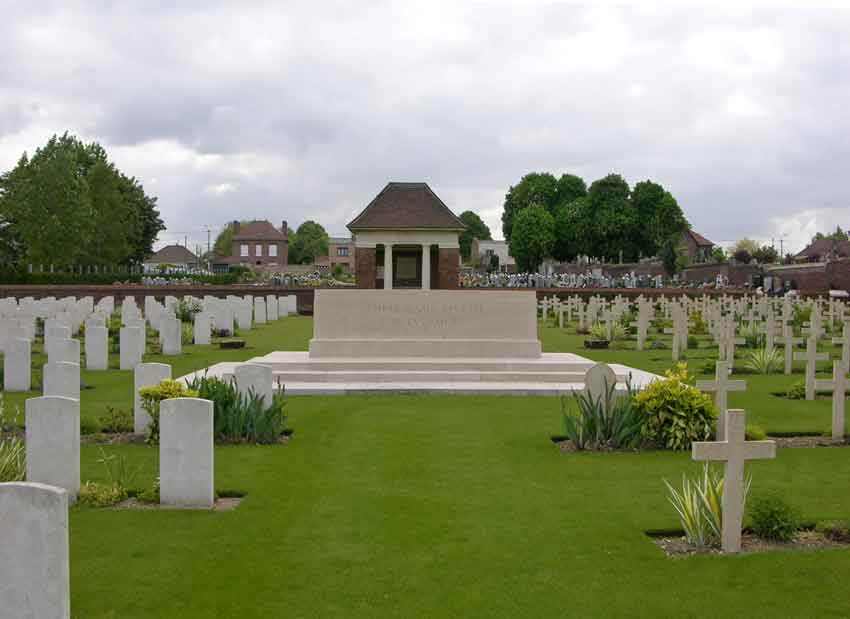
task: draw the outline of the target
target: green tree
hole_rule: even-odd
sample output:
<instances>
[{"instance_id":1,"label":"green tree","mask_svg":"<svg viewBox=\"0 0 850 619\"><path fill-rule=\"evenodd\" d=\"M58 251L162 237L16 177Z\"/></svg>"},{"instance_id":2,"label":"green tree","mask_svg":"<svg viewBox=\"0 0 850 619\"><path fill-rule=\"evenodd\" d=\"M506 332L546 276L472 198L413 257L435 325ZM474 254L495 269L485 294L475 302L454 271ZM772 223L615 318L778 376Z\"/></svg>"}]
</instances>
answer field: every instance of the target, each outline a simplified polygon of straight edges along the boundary
<instances>
[{"instance_id":1,"label":"green tree","mask_svg":"<svg viewBox=\"0 0 850 619\"><path fill-rule=\"evenodd\" d=\"M514 220L518 213L533 204L543 205L551 213L558 201L558 184L556 178L551 173L540 173L534 172L524 175L517 185L510 187L505 197L502 219L502 226L505 239L510 243Z\"/></svg>"},{"instance_id":2,"label":"green tree","mask_svg":"<svg viewBox=\"0 0 850 619\"><path fill-rule=\"evenodd\" d=\"M220 257L227 257L232 255L233 248L232 243L234 234L233 223L229 222L224 225L217 235L213 245L213 254ZM239 224L247 224L247 220L242 220Z\"/></svg>"},{"instance_id":3,"label":"green tree","mask_svg":"<svg viewBox=\"0 0 850 619\"><path fill-rule=\"evenodd\" d=\"M514 233L510 245L510 253L516 259L518 270L526 272L535 271L546 257L551 255L555 240L553 217L542 204L532 204L519 212L514 223Z\"/></svg>"},{"instance_id":4,"label":"green tree","mask_svg":"<svg viewBox=\"0 0 850 619\"><path fill-rule=\"evenodd\" d=\"M747 238L743 238L735 243L732 249L733 254L740 252L746 252L750 257L759 250L759 246L757 242L751 239Z\"/></svg>"},{"instance_id":5,"label":"green tree","mask_svg":"<svg viewBox=\"0 0 850 619\"><path fill-rule=\"evenodd\" d=\"M633 230L632 243L636 244L639 255L654 256L658 254L662 246L668 239L672 238L679 242L682 235L688 227L688 223L674 197L659 184L646 179L636 184L631 194L631 198L637 223Z\"/></svg>"},{"instance_id":6,"label":"green tree","mask_svg":"<svg viewBox=\"0 0 850 619\"><path fill-rule=\"evenodd\" d=\"M752 258L761 264L771 264L779 262L779 254L776 249L768 245L765 245L752 252Z\"/></svg>"},{"instance_id":7,"label":"green tree","mask_svg":"<svg viewBox=\"0 0 850 619\"><path fill-rule=\"evenodd\" d=\"M712 250L711 257L712 261L718 263L722 263L726 262L728 258L725 251L722 247L716 246Z\"/></svg>"},{"instance_id":8,"label":"green tree","mask_svg":"<svg viewBox=\"0 0 850 619\"><path fill-rule=\"evenodd\" d=\"M15 246L17 260L35 264L64 266L85 263L123 263L140 262L151 252L153 242L164 227L155 206L155 198L146 196L140 184L124 175L108 160L105 150L97 143L85 144L67 133L61 136L55 135L29 158L25 152L14 169L0 176L0 220L4 225L4 238L9 238Z\"/></svg>"},{"instance_id":9,"label":"green tree","mask_svg":"<svg viewBox=\"0 0 850 619\"><path fill-rule=\"evenodd\" d=\"M816 233L812 239L812 243L818 240L828 239L835 241L846 241L850 240L847 233L840 226L836 226L836 230L833 232L828 234L824 234L820 232Z\"/></svg>"},{"instance_id":10,"label":"green tree","mask_svg":"<svg viewBox=\"0 0 850 619\"><path fill-rule=\"evenodd\" d=\"M585 182L581 177L570 174L562 174L557 183L557 205L564 205L572 202L587 195L587 187ZM550 208L550 212L553 210Z\"/></svg>"},{"instance_id":11,"label":"green tree","mask_svg":"<svg viewBox=\"0 0 850 619\"><path fill-rule=\"evenodd\" d=\"M468 210L460 214L459 218L466 226L466 230L460 234L459 241L461 254L463 261L469 261L471 254L471 248L473 239L488 240L492 238L491 233L489 228L477 214Z\"/></svg>"},{"instance_id":12,"label":"green tree","mask_svg":"<svg viewBox=\"0 0 850 619\"><path fill-rule=\"evenodd\" d=\"M323 227L314 221L308 220L301 224L296 231L295 236L294 243L290 242L290 263L297 262L291 258L294 253L298 263L305 264L309 264L314 263L317 257L324 256L328 253L329 236Z\"/></svg>"},{"instance_id":13,"label":"green tree","mask_svg":"<svg viewBox=\"0 0 850 619\"><path fill-rule=\"evenodd\" d=\"M588 191L588 198L590 205L591 227L585 231L590 241L590 255L603 259L614 259L622 255L626 259L637 259L639 252L639 244L636 240L635 230L639 224L630 196L629 186L621 176L616 174L609 175L592 183Z\"/></svg>"}]
</instances>

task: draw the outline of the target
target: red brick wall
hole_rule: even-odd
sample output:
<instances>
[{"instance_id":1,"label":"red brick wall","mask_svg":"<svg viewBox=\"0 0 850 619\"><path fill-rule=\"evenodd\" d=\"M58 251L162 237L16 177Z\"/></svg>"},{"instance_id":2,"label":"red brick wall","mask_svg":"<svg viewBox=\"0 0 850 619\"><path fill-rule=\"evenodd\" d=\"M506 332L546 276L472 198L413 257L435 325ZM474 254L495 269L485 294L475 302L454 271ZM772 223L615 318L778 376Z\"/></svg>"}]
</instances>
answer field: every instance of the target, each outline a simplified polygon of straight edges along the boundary
<instances>
[{"instance_id":1,"label":"red brick wall","mask_svg":"<svg viewBox=\"0 0 850 619\"><path fill-rule=\"evenodd\" d=\"M850 292L850 259L844 259L836 260L831 262L826 265L826 274L829 285L833 289L845 290Z\"/></svg>"},{"instance_id":2,"label":"red brick wall","mask_svg":"<svg viewBox=\"0 0 850 619\"><path fill-rule=\"evenodd\" d=\"M356 276L357 288L372 289L376 288L376 248L355 248L355 254Z\"/></svg>"},{"instance_id":3,"label":"red brick wall","mask_svg":"<svg viewBox=\"0 0 850 619\"><path fill-rule=\"evenodd\" d=\"M459 248L444 248L440 247L438 250L438 275L435 288L440 289L457 289L459 286L458 278L459 268Z\"/></svg>"},{"instance_id":4,"label":"red brick wall","mask_svg":"<svg viewBox=\"0 0 850 619\"><path fill-rule=\"evenodd\" d=\"M683 270L681 276L685 281L698 282L715 282L717 274L721 274L728 279L729 284L733 286L743 286L750 281L751 277L760 273L762 269L757 265L751 265L724 263L708 263L706 264L695 264L690 266Z\"/></svg>"}]
</instances>

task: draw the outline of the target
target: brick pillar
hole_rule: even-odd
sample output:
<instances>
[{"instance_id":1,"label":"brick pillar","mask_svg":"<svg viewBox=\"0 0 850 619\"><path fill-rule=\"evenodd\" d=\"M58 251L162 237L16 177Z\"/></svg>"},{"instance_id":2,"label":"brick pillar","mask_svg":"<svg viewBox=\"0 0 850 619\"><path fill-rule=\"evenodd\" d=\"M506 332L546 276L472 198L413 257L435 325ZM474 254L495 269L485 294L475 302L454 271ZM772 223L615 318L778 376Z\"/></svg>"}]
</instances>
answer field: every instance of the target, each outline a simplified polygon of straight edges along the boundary
<instances>
[{"instance_id":1,"label":"brick pillar","mask_svg":"<svg viewBox=\"0 0 850 619\"><path fill-rule=\"evenodd\" d=\"M438 275L436 288L441 289L456 289L460 286L458 285L459 269L459 248L446 248L440 247L438 250Z\"/></svg>"},{"instance_id":2,"label":"brick pillar","mask_svg":"<svg viewBox=\"0 0 850 619\"><path fill-rule=\"evenodd\" d=\"M376 289L376 248L361 248L357 247L355 251L356 279L357 287L363 289Z\"/></svg>"}]
</instances>

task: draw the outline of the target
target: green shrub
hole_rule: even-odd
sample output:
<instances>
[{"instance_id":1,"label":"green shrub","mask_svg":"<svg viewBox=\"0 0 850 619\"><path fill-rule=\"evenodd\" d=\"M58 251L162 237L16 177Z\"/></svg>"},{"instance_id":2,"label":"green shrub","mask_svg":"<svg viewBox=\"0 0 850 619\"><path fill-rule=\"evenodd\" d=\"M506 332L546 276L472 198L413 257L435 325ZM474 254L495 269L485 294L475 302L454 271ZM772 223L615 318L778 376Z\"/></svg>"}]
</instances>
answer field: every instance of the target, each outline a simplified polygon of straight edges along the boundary
<instances>
[{"instance_id":1,"label":"green shrub","mask_svg":"<svg viewBox=\"0 0 850 619\"><path fill-rule=\"evenodd\" d=\"M192 324L181 323L181 341L182 345L189 345L193 344L194 340L194 328Z\"/></svg>"},{"instance_id":2,"label":"green shrub","mask_svg":"<svg viewBox=\"0 0 850 619\"><path fill-rule=\"evenodd\" d=\"M117 408L111 406L107 406L107 411L105 416L101 417L102 431L108 433L126 433L133 432L134 428L134 421L133 414L129 411Z\"/></svg>"},{"instance_id":3,"label":"green shrub","mask_svg":"<svg viewBox=\"0 0 850 619\"><path fill-rule=\"evenodd\" d=\"M608 386L606 395L595 400L585 392L574 393L577 411L570 410L566 398L562 397L561 406L566 435L572 442L576 449L607 447L618 449L633 448L639 445L642 436L641 432L642 426L640 419L632 406L632 393L630 388L628 395L619 396L615 394L616 384Z\"/></svg>"},{"instance_id":4,"label":"green shrub","mask_svg":"<svg viewBox=\"0 0 850 619\"><path fill-rule=\"evenodd\" d=\"M790 505L778 494L766 494L754 498L749 509L751 528L756 535L764 539L790 542L799 526L799 518L795 509Z\"/></svg>"},{"instance_id":5,"label":"green shrub","mask_svg":"<svg viewBox=\"0 0 850 619\"><path fill-rule=\"evenodd\" d=\"M88 415L80 417L80 433L83 435L99 434L102 430L102 426L100 421L96 416Z\"/></svg>"},{"instance_id":6,"label":"green shrub","mask_svg":"<svg viewBox=\"0 0 850 619\"><path fill-rule=\"evenodd\" d=\"M695 349L699 348L699 339L692 335L688 337L687 341L687 345L688 349Z\"/></svg>"},{"instance_id":7,"label":"green shrub","mask_svg":"<svg viewBox=\"0 0 850 619\"><path fill-rule=\"evenodd\" d=\"M815 530L828 539L839 542L850 543L850 521L844 520L831 520L817 523Z\"/></svg>"},{"instance_id":8,"label":"green shrub","mask_svg":"<svg viewBox=\"0 0 850 619\"><path fill-rule=\"evenodd\" d=\"M748 348L762 348L765 344L765 336L756 324L744 327L741 331L741 335L745 341L744 347Z\"/></svg>"},{"instance_id":9,"label":"green shrub","mask_svg":"<svg viewBox=\"0 0 850 619\"><path fill-rule=\"evenodd\" d=\"M199 397L213 401L214 407L214 432L217 437L230 441L243 441L259 443L272 443L277 441L284 433L287 416L285 412L285 399L282 393L275 394L269 406L265 406L260 398L252 393L240 394L233 383L213 377L201 376L189 383L189 388L197 392Z\"/></svg>"},{"instance_id":10,"label":"green shrub","mask_svg":"<svg viewBox=\"0 0 850 619\"><path fill-rule=\"evenodd\" d=\"M183 323L193 323L194 315L202 311L202 307L199 301L180 300L176 305L175 312L176 317Z\"/></svg>"},{"instance_id":11,"label":"green shrub","mask_svg":"<svg viewBox=\"0 0 850 619\"><path fill-rule=\"evenodd\" d=\"M590 328L589 333L592 340L609 340L605 325L600 323L597 323ZM616 341L625 339L627 335L626 329L620 322L613 322L611 326L611 334L610 341Z\"/></svg>"},{"instance_id":12,"label":"green shrub","mask_svg":"<svg viewBox=\"0 0 850 619\"><path fill-rule=\"evenodd\" d=\"M786 393L786 398L790 399L797 400L805 399L806 391L805 380L800 381L796 382L790 387Z\"/></svg>"},{"instance_id":13,"label":"green shrub","mask_svg":"<svg viewBox=\"0 0 850 619\"><path fill-rule=\"evenodd\" d=\"M655 350L662 350L668 348L666 344L662 340L658 340L652 339L649 344L649 348Z\"/></svg>"},{"instance_id":14,"label":"green shrub","mask_svg":"<svg viewBox=\"0 0 850 619\"><path fill-rule=\"evenodd\" d=\"M159 444L159 424L160 404L163 400L182 397L199 397L197 392L187 388L179 381L167 379L156 385L140 389L139 392L142 408L147 412L151 419L147 431L146 441L150 444Z\"/></svg>"},{"instance_id":15,"label":"green shrub","mask_svg":"<svg viewBox=\"0 0 850 619\"><path fill-rule=\"evenodd\" d=\"M109 507L127 499L128 496L126 490L115 484L101 484L90 481L86 481L79 489L77 504L81 506L98 507Z\"/></svg>"},{"instance_id":16,"label":"green shrub","mask_svg":"<svg viewBox=\"0 0 850 619\"><path fill-rule=\"evenodd\" d=\"M705 335L708 331L708 327L707 323L704 319L701 312L697 311L691 317L692 325L692 332L699 335Z\"/></svg>"},{"instance_id":17,"label":"green shrub","mask_svg":"<svg viewBox=\"0 0 850 619\"><path fill-rule=\"evenodd\" d=\"M767 434L764 428L758 425L752 424L747 424L745 433L745 437L747 441L758 441L767 439Z\"/></svg>"},{"instance_id":18,"label":"green shrub","mask_svg":"<svg viewBox=\"0 0 850 619\"><path fill-rule=\"evenodd\" d=\"M160 503L160 478L156 477L153 482L152 486L148 489L137 495L137 499L141 502L146 503Z\"/></svg>"},{"instance_id":19,"label":"green shrub","mask_svg":"<svg viewBox=\"0 0 850 619\"><path fill-rule=\"evenodd\" d=\"M707 440L712 436L717 413L710 397L688 384L689 377L686 364L680 362L675 369L666 371L666 378L652 382L634 396L633 404L642 421L643 435L663 447L675 450L689 449L693 441Z\"/></svg>"},{"instance_id":20,"label":"green shrub","mask_svg":"<svg viewBox=\"0 0 850 619\"><path fill-rule=\"evenodd\" d=\"M792 327L795 333L799 334L803 327L804 323L810 322L812 309L811 306L802 306L798 305L794 307L794 314L792 320Z\"/></svg>"},{"instance_id":21,"label":"green shrub","mask_svg":"<svg viewBox=\"0 0 850 619\"><path fill-rule=\"evenodd\" d=\"M745 357L744 365L747 369L756 373L768 375L775 373L783 366L783 359L778 350L774 349L769 350L765 348L762 348L748 353Z\"/></svg>"}]
</instances>

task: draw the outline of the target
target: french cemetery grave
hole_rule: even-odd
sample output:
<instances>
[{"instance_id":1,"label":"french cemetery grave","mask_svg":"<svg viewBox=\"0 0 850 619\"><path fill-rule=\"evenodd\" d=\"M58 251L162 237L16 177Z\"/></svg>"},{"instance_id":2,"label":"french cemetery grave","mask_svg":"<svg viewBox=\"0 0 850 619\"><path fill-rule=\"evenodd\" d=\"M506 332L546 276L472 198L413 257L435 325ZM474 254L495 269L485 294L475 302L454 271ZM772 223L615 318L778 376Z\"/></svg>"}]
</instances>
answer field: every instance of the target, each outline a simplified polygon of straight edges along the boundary
<instances>
[{"instance_id":1,"label":"french cemetery grave","mask_svg":"<svg viewBox=\"0 0 850 619\"><path fill-rule=\"evenodd\" d=\"M420 616L479 616L485 607L458 594L475 589L517 615L564 616L581 590L588 616L633 613L632 603L597 591L594 579L609 569L655 616L713 614L719 602L748 607L741 613L807 616L850 614L850 601L835 593L833 576L850 571L850 465L844 411L849 382L847 313L843 301L722 295L606 297L569 292L542 299L525 290L316 290L312 317L296 314L293 295L179 297L0 299L4 389L0 435L0 617L253 615L260 606L272 613L333 614L328 598L357 600L345 615L379 616L401 606ZM647 597L642 592L660 580L675 584L680 596ZM174 573L190 574L204 563L202 582L186 586ZM216 343L236 336L246 341L244 350L221 350ZM252 594L233 594L250 571Z\"/></svg>"}]
</instances>

